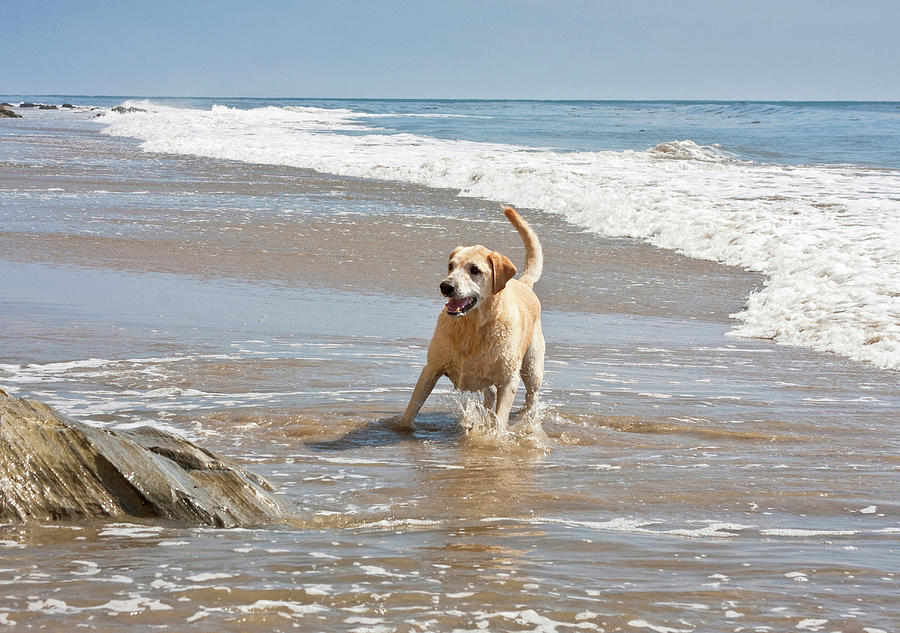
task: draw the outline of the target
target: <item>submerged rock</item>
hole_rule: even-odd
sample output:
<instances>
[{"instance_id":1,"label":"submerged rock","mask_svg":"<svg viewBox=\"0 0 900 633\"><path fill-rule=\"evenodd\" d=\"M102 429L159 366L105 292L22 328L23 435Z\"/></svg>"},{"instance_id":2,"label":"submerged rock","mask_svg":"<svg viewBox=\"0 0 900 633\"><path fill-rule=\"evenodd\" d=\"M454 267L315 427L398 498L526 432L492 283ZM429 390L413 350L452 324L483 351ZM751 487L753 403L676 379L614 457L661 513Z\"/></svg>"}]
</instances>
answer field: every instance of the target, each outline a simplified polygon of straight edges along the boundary
<instances>
[{"instance_id":1,"label":"submerged rock","mask_svg":"<svg viewBox=\"0 0 900 633\"><path fill-rule=\"evenodd\" d=\"M4 107L0 106L0 118L23 118L15 112Z\"/></svg>"},{"instance_id":2,"label":"submerged rock","mask_svg":"<svg viewBox=\"0 0 900 633\"><path fill-rule=\"evenodd\" d=\"M263 479L188 441L155 428L147 427L126 431L115 431L94 427L65 417L47 405L33 400L13 398L0 389L0 519L17 521L101 518L117 519L154 518L195 523L218 527L248 527L286 521L291 515L274 495L271 485Z\"/></svg>"}]
</instances>

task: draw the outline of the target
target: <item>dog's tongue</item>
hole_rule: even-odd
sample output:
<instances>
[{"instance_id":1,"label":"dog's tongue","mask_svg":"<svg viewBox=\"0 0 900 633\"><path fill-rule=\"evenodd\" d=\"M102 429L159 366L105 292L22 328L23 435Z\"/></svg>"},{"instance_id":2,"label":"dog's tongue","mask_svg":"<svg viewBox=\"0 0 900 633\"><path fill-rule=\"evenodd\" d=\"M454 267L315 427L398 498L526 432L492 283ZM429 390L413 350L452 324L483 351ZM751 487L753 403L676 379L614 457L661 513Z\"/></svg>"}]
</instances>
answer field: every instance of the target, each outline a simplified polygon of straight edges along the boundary
<instances>
[{"instance_id":1,"label":"dog's tongue","mask_svg":"<svg viewBox=\"0 0 900 633\"><path fill-rule=\"evenodd\" d=\"M450 299L446 305L448 311L453 312L458 312L462 310L468 303L468 299Z\"/></svg>"}]
</instances>

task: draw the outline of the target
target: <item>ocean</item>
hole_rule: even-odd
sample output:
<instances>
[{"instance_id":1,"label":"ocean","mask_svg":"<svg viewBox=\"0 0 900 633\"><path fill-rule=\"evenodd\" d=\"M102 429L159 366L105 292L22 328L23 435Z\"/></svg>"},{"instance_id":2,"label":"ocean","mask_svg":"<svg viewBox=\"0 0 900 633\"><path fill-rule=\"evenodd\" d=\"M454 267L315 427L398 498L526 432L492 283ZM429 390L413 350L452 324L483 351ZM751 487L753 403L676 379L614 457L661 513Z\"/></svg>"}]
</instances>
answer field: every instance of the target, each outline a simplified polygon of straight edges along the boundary
<instances>
[{"instance_id":1,"label":"ocean","mask_svg":"<svg viewBox=\"0 0 900 633\"><path fill-rule=\"evenodd\" d=\"M892 369L900 369L900 157L900 105L890 103L501 102L179 100L123 102L147 112L104 115L102 133L139 139L141 150L301 168L349 177L395 181L458 191L461 196L502 201L547 212L600 235L635 238L697 258L709 259L763 273L766 285L751 296L737 318L734 334L832 352Z\"/></svg>"},{"instance_id":2,"label":"ocean","mask_svg":"<svg viewBox=\"0 0 900 633\"><path fill-rule=\"evenodd\" d=\"M87 522L0 526L0 627L76 627L90 630L309 631L894 631L900 624L896 598L900 540L897 420L900 402L900 103L588 102L152 98L5 95L22 119L0 119L0 388L16 396L37 398L80 420L108 428L158 425L231 457L271 480L298 515L293 524L258 530L214 530L171 524ZM521 241L498 210L501 202L515 205L545 243L546 270L536 289L543 303L548 369L537 426L520 424L505 438L478 434L479 404L441 381L410 437L387 424L406 405L442 302L437 288L451 248L481 242L523 263ZM24 101L73 105L56 111L20 107Z\"/></svg>"}]
</instances>

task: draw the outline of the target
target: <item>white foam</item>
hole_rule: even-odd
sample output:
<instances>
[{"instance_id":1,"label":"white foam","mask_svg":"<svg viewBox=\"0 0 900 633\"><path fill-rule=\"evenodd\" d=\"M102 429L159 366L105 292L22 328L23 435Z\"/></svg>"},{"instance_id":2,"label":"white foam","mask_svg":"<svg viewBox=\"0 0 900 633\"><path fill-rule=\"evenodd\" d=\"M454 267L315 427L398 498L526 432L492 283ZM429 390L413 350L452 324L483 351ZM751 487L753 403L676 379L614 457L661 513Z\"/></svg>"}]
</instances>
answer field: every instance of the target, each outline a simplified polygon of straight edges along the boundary
<instances>
[{"instance_id":1,"label":"white foam","mask_svg":"<svg viewBox=\"0 0 900 633\"><path fill-rule=\"evenodd\" d=\"M433 529L443 525L442 521L423 519L385 519L382 520L364 523L357 526L358 529L386 529L396 531L401 529L406 530L410 530Z\"/></svg>"},{"instance_id":2,"label":"white foam","mask_svg":"<svg viewBox=\"0 0 900 633\"><path fill-rule=\"evenodd\" d=\"M742 532L754 528L747 525L714 521L692 521L688 523L705 523L705 527L689 528L653 529L649 526L659 525L660 521L620 517L605 521L585 521L547 518L540 518L528 519L534 523L552 523L603 531L660 536L671 536L702 539L709 538L734 538Z\"/></svg>"},{"instance_id":3,"label":"white foam","mask_svg":"<svg viewBox=\"0 0 900 633\"><path fill-rule=\"evenodd\" d=\"M146 598L138 596L134 596L126 600L112 600L91 609L103 610L115 614L124 613L129 614L140 613L146 610L157 611L172 610L172 607L158 600Z\"/></svg>"},{"instance_id":4,"label":"white foam","mask_svg":"<svg viewBox=\"0 0 900 633\"><path fill-rule=\"evenodd\" d=\"M207 573L202 573L193 575L186 577L186 580L193 582L207 582L211 580L217 580L231 578L235 575L228 573L223 573L209 572Z\"/></svg>"},{"instance_id":5,"label":"white foam","mask_svg":"<svg viewBox=\"0 0 900 633\"><path fill-rule=\"evenodd\" d=\"M192 623L215 614L227 613L232 614L252 614L262 612L273 612L286 619L291 620L300 619L308 615L327 612L327 608L315 603L307 604L292 601L270 600L263 599L247 605L239 605L224 607L204 607L186 619L186 622Z\"/></svg>"},{"instance_id":6,"label":"white foam","mask_svg":"<svg viewBox=\"0 0 900 633\"><path fill-rule=\"evenodd\" d=\"M648 151L560 153L510 145L447 140L409 134L383 134L362 124L365 116L345 109L267 107L244 111L215 105L211 110L181 109L140 102L146 113L105 114L106 134L141 138L143 150L306 168L346 176L400 181L459 190L461 195L501 201L551 212L602 235L640 238L661 247L762 272L767 276L765 287L750 296L734 334L833 352L888 368L900 369L900 202L900 172L842 166L789 167L736 161L715 147L701 147L689 141L665 142Z\"/></svg>"},{"instance_id":7,"label":"white foam","mask_svg":"<svg viewBox=\"0 0 900 633\"><path fill-rule=\"evenodd\" d=\"M69 572L73 575L84 576L92 576L97 574L101 571L97 563L91 561L73 560L73 564L83 565L85 568L81 571L75 571Z\"/></svg>"},{"instance_id":8,"label":"white foam","mask_svg":"<svg viewBox=\"0 0 900 633\"><path fill-rule=\"evenodd\" d=\"M637 628L653 630L656 633L692 633L694 629L675 628L661 625L653 624L645 620L636 619L628 622L628 625Z\"/></svg>"},{"instance_id":9,"label":"white foam","mask_svg":"<svg viewBox=\"0 0 900 633\"><path fill-rule=\"evenodd\" d=\"M51 598L44 600L39 599L30 601L27 606L28 612L40 612L46 614L71 614L80 612L81 609L68 605L65 601Z\"/></svg>"},{"instance_id":10,"label":"white foam","mask_svg":"<svg viewBox=\"0 0 900 633\"><path fill-rule=\"evenodd\" d=\"M99 534L100 537L114 537L145 538L159 536L163 529L162 527L124 523L112 523L103 527Z\"/></svg>"},{"instance_id":11,"label":"white foam","mask_svg":"<svg viewBox=\"0 0 900 633\"><path fill-rule=\"evenodd\" d=\"M782 528L778 529L766 529L760 530L760 534L767 536L801 538L817 537L824 536L854 536L859 534L860 532L856 530L817 530L790 528Z\"/></svg>"},{"instance_id":12,"label":"white foam","mask_svg":"<svg viewBox=\"0 0 900 633\"><path fill-rule=\"evenodd\" d=\"M28 364L26 368L42 374L52 374L70 371L74 369L94 369L109 364L111 361L105 359L93 358L88 359L41 364Z\"/></svg>"},{"instance_id":13,"label":"white foam","mask_svg":"<svg viewBox=\"0 0 900 633\"><path fill-rule=\"evenodd\" d=\"M381 567L373 565L359 565L359 567L366 575L387 577L406 578L410 576L408 575L391 572Z\"/></svg>"},{"instance_id":14,"label":"white foam","mask_svg":"<svg viewBox=\"0 0 900 633\"><path fill-rule=\"evenodd\" d=\"M655 537L673 537L705 540L709 539L766 538L804 539L826 537L834 538L863 537L900 533L900 528L886 527L867 530L839 529L761 528L757 526L712 520L692 520L684 521L685 527L666 527L667 521L629 517L619 517L606 520L591 521L549 517L498 517L481 518L484 523L511 522L523 522L534 525L558 525L604 532L614 532ZM801 576L803 572L791 572Z\"/></svg>"},{"instance_id":15,"label":"white foam","mask_svg":"<svg viewBox=\"0 0 900 633\"><path fill-rule=\"evenodd\" d=\"M732 523L713 522L709 522L706 527L690 529L677 529L667 530L662 533L677 536L682 536L692 538L730 538L736 536L736 532L740 532L749 528L750 526Z\"/></svg>"},{"instance_id":16,"label":"white foam","mask_svg":"<svg viewBox=\"0 0 900 633\"><path fill-rule=\"evenodd\" d=\"M318 461L329 463L352 465L396 465L400 462L386 460L368 459L364 458L346 457L327 457L318 455L313 457Z\"/></svg>"},{"instance_id":17,"label":"white foam","mask_svg":"<svg viewBox=\"0 0 900 633\"><path fill-rule=\"evenodd\" d=\"M542 633L556 633L560 628L586 630L603 630L591 622L580 621L573 623L555 620L532 609L523 609L518 611L510 611L487 614L478 614L477 616L480 622L486 622L492 619L501 618L512 621L519 625L527 625L533 627L526 630Z\"/></svg>"},{"instance_id":18,"label":"white foam","mask_svg":"<svg viewBox=\"0 0 900 633\"><path fill-rule=\"evenodd\" d=\"M249 605L241 605L234 608L241 613L252 613L260 611L274 611L292 616L299 616L325 612L329 609L317 604L307 604L291 601L258 600L254 603Z\"/></svg>"}]
</instances>

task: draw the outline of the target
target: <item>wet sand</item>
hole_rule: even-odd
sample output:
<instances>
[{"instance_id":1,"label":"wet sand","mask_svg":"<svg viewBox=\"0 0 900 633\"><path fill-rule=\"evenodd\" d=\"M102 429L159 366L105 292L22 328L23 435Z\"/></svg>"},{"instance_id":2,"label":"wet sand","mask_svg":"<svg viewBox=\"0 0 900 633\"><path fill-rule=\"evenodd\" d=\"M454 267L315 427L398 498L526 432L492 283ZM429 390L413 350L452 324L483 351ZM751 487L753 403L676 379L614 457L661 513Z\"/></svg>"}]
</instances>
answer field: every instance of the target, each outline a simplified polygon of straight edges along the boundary
<instances>
[{"instance_id":1,"label":"wet sand","mask_svg":"<svg viewBox=\"0 0 900 633\"><path fill-rule=\"evenodd\" d=\"M176 525L73 524L0 527L0 625L97 630L310 631L592 630L597 631L892 631L900 620L896 599L900 539L896 421L900 412L898 375L828 355L727 336L730 318L762 280L755 274L679 256L634 242L601 238L523 208L544 243L547 267L537 289L544 303L548 358L541 436L532 433L498 444L462 428L479 413L444 381L425 406L415 435L396 433L385 420L401 411L418 373L441 301L436 290L451 248L479 241L523 262L522 246L494 203L456 198L451 192L327 177L290 169L137 154L130 142L65 131L40 137L41 151L0 164L0 255L5 271L0 284L0 386L12 393L40 398L81 419L102 425L161 424L239 460L275 483L299 516L294 524L267 530L208 530Z\"/></svg>"},{"instance_id":2,"label":"wet sand","mask_svg":"<svg viewBox=\"0 0 900 633\"><path fill-rule=\"evenodd\" d=\"M0 231L0 250L6 259L55 263L292 284L435 300L447 253L459 244L482 243L507 254L522 265L524 253L520 240L495 203L454 197L453 192L412 187L408 185L338 179L303 171L220 162L218 172L195 174L205 179L172 183L160 194L160 208L141 209L130 206L129 198L152 195L155 182L64 178L54 173L25 179L17 170L0 168L7 187L38 193L54 186L74 195L107 192L108 200L81 210L58 200L61 207L49 231L20 208L10 219L13 230ZM542 284L542 299L549 307L564 310L623 313L727 321L729 314L740 310L747 294L761 283L760 276L737 269L683 257L631 240L603 239L539 212L524 210L544 242L548 268ZM217 174L228 174L227 182L216 182ZM28 203L43 210L43 199Z\"/></svg>"}]
</instances>

